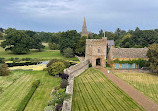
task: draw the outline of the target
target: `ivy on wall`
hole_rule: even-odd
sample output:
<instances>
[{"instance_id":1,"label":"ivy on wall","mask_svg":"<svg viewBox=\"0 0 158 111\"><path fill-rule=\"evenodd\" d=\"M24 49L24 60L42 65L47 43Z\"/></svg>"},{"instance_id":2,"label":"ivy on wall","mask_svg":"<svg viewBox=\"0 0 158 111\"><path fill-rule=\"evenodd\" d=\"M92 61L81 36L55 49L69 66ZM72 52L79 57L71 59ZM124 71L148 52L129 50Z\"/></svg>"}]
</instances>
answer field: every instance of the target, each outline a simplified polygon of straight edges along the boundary
<instances>
[{"instance_id":1,"label":"ivy on wall","mask_svg":"<svg viewBox=\"0 0 158 111\"><path fill-rule=\"evenodd\" d=\"M126 63L130 64L134 64L134 63L138 65L138 63L140 67L146 66L147 65L147 61L142 59L132 60L128 59L130 60L122 60L116 59L110 62L113 63L118 63L122 64Z\"/></svg>"}]
</instances>

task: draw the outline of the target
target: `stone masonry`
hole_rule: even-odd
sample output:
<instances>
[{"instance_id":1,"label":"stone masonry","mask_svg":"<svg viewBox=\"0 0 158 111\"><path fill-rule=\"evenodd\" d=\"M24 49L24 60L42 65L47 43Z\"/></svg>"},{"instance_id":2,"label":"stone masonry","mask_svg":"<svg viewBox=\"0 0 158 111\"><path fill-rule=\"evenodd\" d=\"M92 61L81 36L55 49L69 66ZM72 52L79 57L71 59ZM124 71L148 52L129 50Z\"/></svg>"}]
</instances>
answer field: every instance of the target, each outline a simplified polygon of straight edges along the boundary
<instances>
[{"instance_id":1,"label":"stone masonry","mask_svg":"<svg viewBox=\"0 0 158 111\"><path fill-rule=\"evenodd\" d=\"M89 68L89 61L88 60L86 61L80 61L80 63L70 67L64 70L64 73L69 74L69 78L68 79L69 84L66 89L66 93L71 94L71 98L67 100L66 99L63 103L62 111L71 111L72 102L73 92L74 82L74 78L81 74L83 72L87 69Z\"/></svg>"},{"instance_id":2,"label":"stone masonry","mask_svg":"<svg viewBox=\"0 0 158 111\"><path fill-rule=\"evenodd\" d=\"M86 23L85 17L84 16L84 21L81 34L81 37L85 36L88 37L88 33Z\"/></svg>"},{"instance_id":3,"label":"stone masonry","mask_svg":"<svg viewBox=\"0 0 158 111\"><path fill-rule=\"evenodd\" d=\"M92 67L94 67L98 65L104 67L106 67L106 63L107 49L107 39L108 38L104 37L101 39L87 39L86 42L86 47L85 60L89 60L92 65Z\"/></svg>"}]
</instances>

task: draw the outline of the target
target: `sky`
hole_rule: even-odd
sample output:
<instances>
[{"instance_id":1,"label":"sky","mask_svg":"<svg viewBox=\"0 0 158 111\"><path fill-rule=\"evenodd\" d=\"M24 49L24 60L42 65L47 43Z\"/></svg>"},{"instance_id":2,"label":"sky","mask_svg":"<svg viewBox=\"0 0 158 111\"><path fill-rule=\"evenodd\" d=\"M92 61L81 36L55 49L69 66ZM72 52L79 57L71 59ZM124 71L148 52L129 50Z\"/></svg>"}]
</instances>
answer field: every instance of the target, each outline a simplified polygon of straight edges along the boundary
<instances>
[{"instance_id":1,"label":"sky","mask_svg":"<svg viewBox=\"0 0 158 111\"><path fill-rule=\"evenodd\" d=\"M84 17L85 15L87 25L87 29L91 32L98 33L101 28L105 31L114 31L118 28L128 31L129 29L133 30L137 27L143 30L158 29L158 0L0 0L0 27L6 28L10 27L15 28L19 30L31 30L41 32L39 31L51 32L55 32L71 30L76 30L81 33Z\"/></svg>"}]
</instances>

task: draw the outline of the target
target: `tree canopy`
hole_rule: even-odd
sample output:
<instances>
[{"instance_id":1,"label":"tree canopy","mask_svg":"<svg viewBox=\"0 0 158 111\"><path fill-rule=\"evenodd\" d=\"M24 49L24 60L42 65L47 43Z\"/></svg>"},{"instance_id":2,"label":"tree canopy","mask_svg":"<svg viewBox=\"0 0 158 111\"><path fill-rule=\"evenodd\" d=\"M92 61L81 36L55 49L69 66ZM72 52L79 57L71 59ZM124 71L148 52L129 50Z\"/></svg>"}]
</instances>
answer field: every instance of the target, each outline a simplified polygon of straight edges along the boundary
<instances>
[{"instance_id":1,"label":"tree canopy","mask_svg":"<svg viewBox=\"0 0 158 111\"><path fill-rule=\"evenodd\" d=\"M149 59L150 66L148 66L152 69L150 70L157 70L158 72L158 44L154 44L150 46L148 51L147 55Z\"/></svg>"},{"instance_id":2,"label":"tree canopy","mask_svg":"<svg viewBox=\"0 0 158 111\"><path fill-rule=\"evenodd\" d=\"M38 49L40 50L41 48L45 48L44 47L41 42L37 35L35 34L36 35L29 36L29 33L28 35L24 32L26 31L17 31L19 30L8 28L10 29L5 30L7 31L6 40L1 43L1 45L4 49L5 48L6 51L9 50L13 52L13 53L20 54L25 54L29 52L31 48L32 49Z\"/></svg>"}]
</instances>

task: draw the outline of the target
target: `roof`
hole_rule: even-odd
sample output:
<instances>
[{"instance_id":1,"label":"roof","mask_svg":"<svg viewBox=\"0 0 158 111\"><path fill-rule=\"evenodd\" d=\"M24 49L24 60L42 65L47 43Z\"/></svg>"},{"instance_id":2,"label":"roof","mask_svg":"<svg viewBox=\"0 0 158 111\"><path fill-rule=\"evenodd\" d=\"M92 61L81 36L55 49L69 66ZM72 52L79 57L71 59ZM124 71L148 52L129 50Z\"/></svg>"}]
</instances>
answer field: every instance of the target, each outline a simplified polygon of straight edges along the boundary
<instances>
[{"instance_id":1,"label":"roof","mask_svg":"<svg viewBox=\"0 0 158 111\"><path fill-rule=\"evenodd\" d=\"M107 40L108 47L109 46L114 46L114 40Z\"/></svg>"},{"instance_id":2,"label":"roof","mask_svg":"<svg viewBox=\"0 0 158 111\"><path fill-rule=\"evenodd\" d=\"M147 55L148 48L111 48L110 51L110 55L111 57L109 58L149 58L145 55Z\"/></svg>"}]
</instances>

